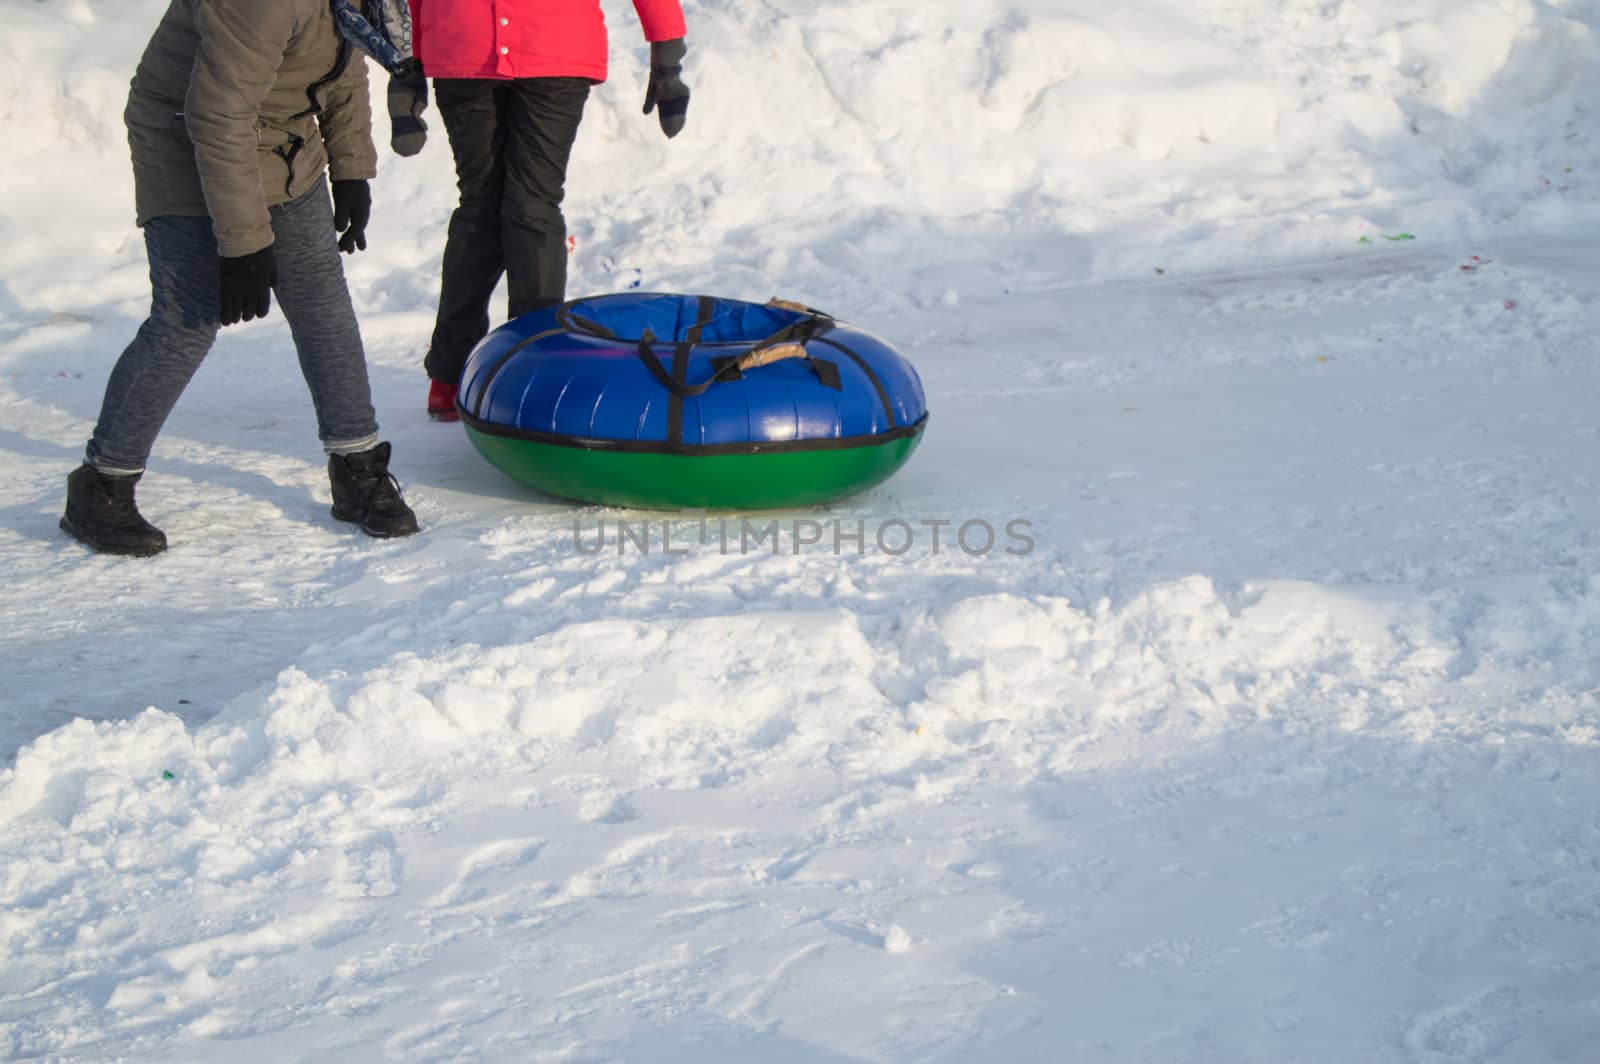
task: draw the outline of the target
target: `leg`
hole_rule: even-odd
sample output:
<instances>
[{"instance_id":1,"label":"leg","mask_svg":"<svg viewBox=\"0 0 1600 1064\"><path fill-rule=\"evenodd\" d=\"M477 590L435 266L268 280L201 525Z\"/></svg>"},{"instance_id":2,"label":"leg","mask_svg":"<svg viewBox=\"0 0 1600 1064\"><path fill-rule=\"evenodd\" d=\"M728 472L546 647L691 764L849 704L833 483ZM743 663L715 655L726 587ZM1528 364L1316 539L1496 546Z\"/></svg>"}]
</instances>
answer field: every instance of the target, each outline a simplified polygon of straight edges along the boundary
<instances>
[{"instance_id":1,"label":"leg","mask_svg":"<svg viewBox=\"0 0 1600 1064\"><path fill-rule=\"evenodd\" d=\"M166 216L151 220L144 229L152 288L152 311L118 361L109 378L100 414L82 465L68 477L67 505L59 527L94 549L111 554L147 556L166 550L166 536L142 517L135 504L134 491L154 443L177 400L210 349L219 329L219 258L209 218Z\"/></svg>"},{"instance_id":2,"label":"leg","mask_svg":"<svg viewBox=\"0 0 1600 1064\"><path fill-rule=\"evenodd\" d=\"M152 290L152 311L120 358L110 375L96 427L87 448L85 461L106 475L129 476L143 472L154 442L176 402L211 347L219 330L219 257L209 218L166 216L151 220L144 228Z\"/></svg>"},{"instance_id":3,"label":"leg","mask_svg":"<svg viewBox=\"0 0 1600 1064\"><path fill-rule=\"evenodd\" d=\"M503 115L507 83L486 79L439 79L435 81L436 96L455 161L460 200L450 222L443 262L439 310L426 364L430 378L455 385L473 348L489 330L488 303L504 269L500 219L504 185L503 151L507 136Z\"/></svg>"},{"instance_id":4,"label":"leg","mask_svg":"<svg viewBox=\"0 0 1600 1064\"><path fill-rule=\"evenodd\" d=\"M320 438L328 455L334 517L360 526L369 535L387 537L410 535L418 531L418 523L389 470L390 444L379 442L363 345L343 273L327 185L323 181L299 199L271 210L279 278L276 288L279 304L291 328L302 369L316 407Z\"/></svg>"},{"instance_id":5,"label":"leg","mask_svg":"<svg viewBox=\"0 0 1600 1064\"><path fill-rule=\"evenodd\" d=\"M509 316L514 317L564 301L567 263L566 230L561 208L568 163L590 88L590 82L581 78L533 78L514 81L512 103L508 110L509 139L505 151L505 201L502 219L502 239L509 280Z\"/></svg>"},{"instance_id":6,"label":"leg","mask_svg":"<svg viewBox=\"0 0 1600 1064\"><path fill-rule=\"evenodd\" d=\"M305 380L310 390L317 416L319 436L326 452L346 454L375 447L378 437L363 344L344 276L327 185L321 182L306 195L271 210L278 281L275 289L281 310L290 327Z\"/></svg>"}]
</instances>

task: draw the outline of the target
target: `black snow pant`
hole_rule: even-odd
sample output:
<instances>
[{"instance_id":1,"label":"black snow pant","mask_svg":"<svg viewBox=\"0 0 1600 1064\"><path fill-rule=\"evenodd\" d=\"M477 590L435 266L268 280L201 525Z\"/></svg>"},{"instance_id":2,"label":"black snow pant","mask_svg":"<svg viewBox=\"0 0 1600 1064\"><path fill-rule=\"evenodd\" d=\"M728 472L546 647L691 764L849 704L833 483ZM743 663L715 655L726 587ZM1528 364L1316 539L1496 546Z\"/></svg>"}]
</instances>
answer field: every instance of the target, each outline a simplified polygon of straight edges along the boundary
<instances>
[{"instance_id":1,"label":"black snow pant","mask_svg":"<svg viewBox=\"0 0 1600 1064\"><path fill-rule=\"evenodd\" d=\"M443 263L439 310L425 366L430 378L456 384L471 352L489 329L489 302L503 272L509 276L508 316L512 318L565 300L567 235L561 209L568 161L592 82L582 78L530 78L522 79L435 79L435 93L455 161L461 200L450 221Z\"/></svg>"}]
</instances>

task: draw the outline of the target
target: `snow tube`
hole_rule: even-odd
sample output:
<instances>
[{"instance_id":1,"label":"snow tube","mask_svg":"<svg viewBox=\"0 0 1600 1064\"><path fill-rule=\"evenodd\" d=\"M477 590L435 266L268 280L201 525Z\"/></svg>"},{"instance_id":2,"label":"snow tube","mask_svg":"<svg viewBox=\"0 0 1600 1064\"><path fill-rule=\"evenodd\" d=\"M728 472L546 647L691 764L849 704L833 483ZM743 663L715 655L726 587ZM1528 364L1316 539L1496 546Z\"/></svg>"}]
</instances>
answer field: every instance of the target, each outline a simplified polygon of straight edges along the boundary
<instances>
[{"instance_id":1,"label":"snow tube","mask_svg":"<svg viewBox=\"0 0 1600 1064\"><path fill-rule=\"evenodd\" d=\"M788 303L761 304L686 295L630 293L581 299L519 317L488 335L470 356L456 401L469 438L486 459L512 477L546 494L611 506L663 510L745 510L808 507L865 490L890 477L914 452L928 419L923 389L911 364L882 340L818 311Z\"/></svg>"}]
</instances>

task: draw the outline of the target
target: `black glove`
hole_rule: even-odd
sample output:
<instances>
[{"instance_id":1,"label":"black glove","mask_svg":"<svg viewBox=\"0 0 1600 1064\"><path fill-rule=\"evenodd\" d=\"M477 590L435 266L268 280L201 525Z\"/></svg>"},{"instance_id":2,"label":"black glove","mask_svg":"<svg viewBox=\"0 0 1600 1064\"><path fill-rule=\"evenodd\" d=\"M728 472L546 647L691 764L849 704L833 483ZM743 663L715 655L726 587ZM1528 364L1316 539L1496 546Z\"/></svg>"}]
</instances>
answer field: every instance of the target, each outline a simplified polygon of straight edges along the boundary
<instances>
[{"instance_id":1,"label":"black glove","mask_svg":"<svg viewBox=\"0 0 1600 1064\"><path fill-rule=\"evenodd\" d=\"M402 157L414 156L423 149L426 139L427 126L420 116L428 104L428 86L420 61L413 58L407 60L403 68L391 76L387 92L388 111L391 119L391 148Z\"/></svg>"},{"instance_id":2,"label":"black glove","mask_svg":"<svg viewBox=\"0 0 1600 1064\"><path fill-rule=\"evenodd\" d=\"M686 44L682 38L651 43L651 68L644 109L646 115L659 106L659 119L662 130L668 138L674 137L684 128L691 92L681 78L682 61L686 53Z\"/></svg>"},{"instance_id":3,"label":"black glove","mask_svg":"<svg viewBox=\"0 0 1600 1064\"><path fill-rule=\"evenodd\" d=\"M365 230L370 220L372 203L369 183L365 180L336 180L331 183L334 208L334 226L336 231L342 234L338 242L342 252L351 254L358 249L366 250Z\"/></svg>"},{"instance_id":4,"label":"black glove","mask_svg":"<svg viewBox=\"0 0 1600 1064\"><path fill-rule=\"evenodd\" d=\"M271 304L271 291L276 282L274 248L270 245L256 252L239 257L222 257L220 261L220 323L225 326L266 316Z\"/></svg>"}]
</instances>

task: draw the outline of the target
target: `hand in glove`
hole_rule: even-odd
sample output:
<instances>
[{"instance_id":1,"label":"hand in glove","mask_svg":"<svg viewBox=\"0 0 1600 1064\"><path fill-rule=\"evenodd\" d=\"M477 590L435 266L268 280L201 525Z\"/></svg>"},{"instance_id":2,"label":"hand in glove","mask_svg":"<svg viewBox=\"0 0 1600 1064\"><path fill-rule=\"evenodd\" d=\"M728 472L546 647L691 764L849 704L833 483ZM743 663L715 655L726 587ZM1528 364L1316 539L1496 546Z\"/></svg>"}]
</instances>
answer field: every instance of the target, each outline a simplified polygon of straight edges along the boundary
<instances>
[{"instance_id":1,"label":"hand in glove","mask_svg":"<svg viewBox=\"0 0 1600 1064\"><path fill-rule=\"evenodd\" d=\"M662 130L668 138L674 137L684 128L691 92L681 78L682 62L686 52L686 44L682 38L651 43L651 68L644 109L645 115L659 107L659 119Z\"/></svg>"},{"instance_id":2,"label":"hand in glove","mask_svg":"<svg viewBox=\"0 0 1600 1064\"><path fill-rule=\"evenodd\" d=\"M387 92L387 104L391 122L391 148L402 157L412 156L421 151L426 139L427 125L420 116L428 104L428 86L420 61L413 58L408 60L403 68L391 76Z\"/></svg>"},{"instance_id":3,"label":"hand in glove","mask_svg":"<svg viewBox=\"0 0 1600 1064\"><path fill-rule=\"evenodd\" d=\"M365 231L371 217L371 195L369 183L365 180L337 180L332 182L332 192L335 230L342 234L338 242L342 253L353 254L357 249L366 250Z\"/></svg>"},{"instance_id":4,"label":"hand in glove","mask_svg":"<svg viewBox=\"0 0 1600 1064\"><path fill-rule=\"evenodd\" d=\"M225 326L266 316L271 304L271 291L276 282L274 248L270 245L256 252L239 257L222 257L220 261L220 323Z\"/></svg>"}]
</instances>

